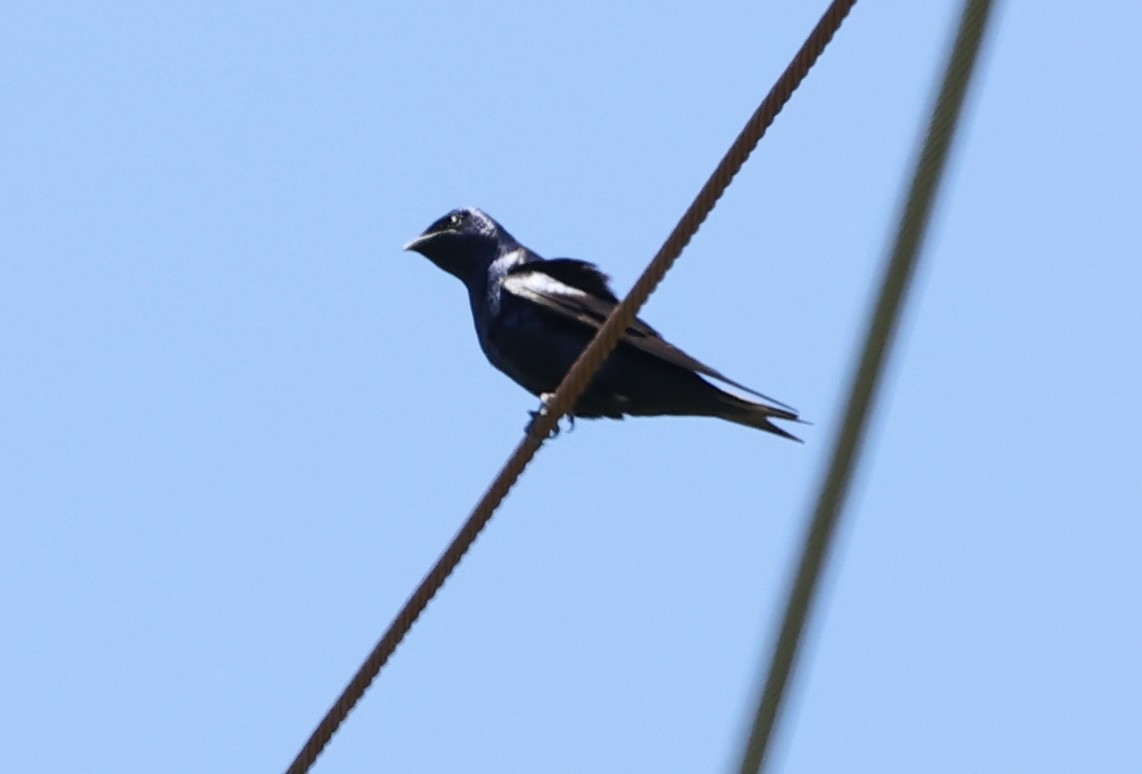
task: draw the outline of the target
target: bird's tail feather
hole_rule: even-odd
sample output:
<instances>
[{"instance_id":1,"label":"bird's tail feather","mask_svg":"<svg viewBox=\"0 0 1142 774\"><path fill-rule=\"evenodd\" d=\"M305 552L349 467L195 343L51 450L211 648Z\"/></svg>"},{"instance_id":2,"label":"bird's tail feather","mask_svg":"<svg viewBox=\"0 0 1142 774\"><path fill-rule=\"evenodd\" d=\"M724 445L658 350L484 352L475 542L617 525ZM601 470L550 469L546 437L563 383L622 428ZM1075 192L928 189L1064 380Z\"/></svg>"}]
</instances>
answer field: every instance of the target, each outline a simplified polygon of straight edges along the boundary
<instances>
[{"instance_id":1,"label":"bird's tail feather","mask_svg":"<svg viewBox=\"0 0 1142 774\"><path fill-rule=\"evenodd\" d=\"M776 419L796 422L806 424L795 411L752 402L730 395L726 394L724 404L726 410L721 416L729 421L755 428L798 442L803 442L800 438L788 432L775 424L770 420Z\"/></svg>"}]
</instances>

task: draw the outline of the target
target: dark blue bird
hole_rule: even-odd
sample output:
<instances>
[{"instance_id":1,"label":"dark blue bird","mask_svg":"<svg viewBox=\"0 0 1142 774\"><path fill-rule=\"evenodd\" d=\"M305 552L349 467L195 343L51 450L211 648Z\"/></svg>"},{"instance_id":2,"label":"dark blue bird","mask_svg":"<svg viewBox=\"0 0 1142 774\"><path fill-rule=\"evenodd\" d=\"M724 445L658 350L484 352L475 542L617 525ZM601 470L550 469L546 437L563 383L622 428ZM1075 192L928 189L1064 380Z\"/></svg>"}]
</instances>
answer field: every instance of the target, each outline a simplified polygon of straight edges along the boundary
<instances>
[{"instance_id":1,"label":"dark blue bird","mask_svg":"<svg viewBox=\"0 0 1142 774\"><path fill-rule=\"evenodd\" d=\"M431 224L423 234L406 245L463 282L466 286L480 346L491 364L545 402L618 302L605 275L591 263L565 258L545 260L515 240L500 224L478 209L456 209ZM635 321L571 411L572 418L674 415L709 416L764 430L786 438L800 440L769 420L799 420L795 410L725 377L668 343L644 321ZM717 380L761 398L765 403L747 400L719 389L701 376Z\"/></svg>"}]
</instances>

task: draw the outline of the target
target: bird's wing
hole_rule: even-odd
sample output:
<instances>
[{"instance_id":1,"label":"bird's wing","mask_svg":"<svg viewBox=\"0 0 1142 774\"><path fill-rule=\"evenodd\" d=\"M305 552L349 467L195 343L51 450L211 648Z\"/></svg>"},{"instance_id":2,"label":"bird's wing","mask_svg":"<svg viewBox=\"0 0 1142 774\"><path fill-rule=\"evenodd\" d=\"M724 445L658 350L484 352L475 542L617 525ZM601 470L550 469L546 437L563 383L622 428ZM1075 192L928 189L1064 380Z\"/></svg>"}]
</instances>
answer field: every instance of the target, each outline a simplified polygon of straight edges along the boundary
<instances>
[{"instance_id":1,"label":"bird's wing","mask_svg":"<svg viewBox=\"0 0 1142 774\"><path fill-rule=\"evenodd\" d=\"M503 279L503 290L517 297L540 306L565 318L576 321L594 330L600 328L619 301L608 285L609 278L593 264L573 259L561 258L528 262L513 267ZM789 406L732 380L670 344L656 331L639 318L626 331L622 341L643 351L678 366L718 380L794 412Z\"/></svg>"},{"instance_id":2,"label":"bird's wing","mask_svg":"<svg viewBox=\"0 0 1142 774\"><path fill-rule=\"evenodd\" d=\"M528 270L537 271L566 285L572 290L584 293L615 305L620 301L609 287L610 278L592 263L568 258L558 258L535 261L515 267L516 272L523 273Z\"/></svg>"}]
</instances>

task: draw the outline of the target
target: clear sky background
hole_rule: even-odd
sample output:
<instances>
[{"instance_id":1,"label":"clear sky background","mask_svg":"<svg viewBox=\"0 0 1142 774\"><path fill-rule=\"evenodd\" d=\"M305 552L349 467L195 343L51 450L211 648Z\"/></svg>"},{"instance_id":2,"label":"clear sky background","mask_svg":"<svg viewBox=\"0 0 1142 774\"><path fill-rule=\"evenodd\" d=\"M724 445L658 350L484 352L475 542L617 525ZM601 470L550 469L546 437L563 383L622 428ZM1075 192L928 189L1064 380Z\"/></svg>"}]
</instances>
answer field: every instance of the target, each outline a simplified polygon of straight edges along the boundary
<instances>
[{"instance_id":1,"label":"clear sky background","mask_svg":"<svg viewBox=\"0 0 1142 774\"><path fill-rule=\"evenodd\" d=\"M483 361L461 285L400 245L455 205L479 205L540 254L596 260L625 293L826 5L788 1L708 4L358 3L5 3L0 14L0 769L6 772L247 772L283 770L515 445L535 400ZM1142 4L1003 2L999 6L853 495L775 753L782 772L1142 771L1142 450L1142 113ZM699 359L802 410L804 446L712 419L587 421L547 446L318 763L315 771L727 771L736 761L811 500L834 436L852 362L960 3L894 1L859 5L642 316Z\"/></svg>"}]
</instances>

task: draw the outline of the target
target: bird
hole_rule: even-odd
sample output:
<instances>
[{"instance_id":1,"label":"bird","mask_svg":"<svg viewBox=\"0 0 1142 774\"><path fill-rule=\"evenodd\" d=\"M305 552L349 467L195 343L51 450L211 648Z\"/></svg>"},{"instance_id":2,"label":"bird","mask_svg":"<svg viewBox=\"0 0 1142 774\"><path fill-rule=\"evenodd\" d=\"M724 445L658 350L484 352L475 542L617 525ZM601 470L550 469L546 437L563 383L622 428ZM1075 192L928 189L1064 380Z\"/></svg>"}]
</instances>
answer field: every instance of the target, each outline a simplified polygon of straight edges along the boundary
<instances>
[{"instance_id":1,"label":"bird","mask_svg":"<svg viewBox=\"0 0 1142 774\"><path fill-rule=\"evenodd\" d=\"M516 240L502 225L478 208L457 208L434 221L422 234L404 245L461 281L467 291L479 345L491 364L541 400L540 412L530 412L533 420L543 411L559 383L619 301L611 289L609 277L593 263L569 258L545 259ZM732 380L675 347L644 321L636 319L568 414L573 425L575 418L589 419L634 416L691 416L716 417L796 441L801 441L771 420L801 421L795 409ZM710 379L745 392L759 400L742 398L715 386Z\"/></svg>"}]
</instances>

